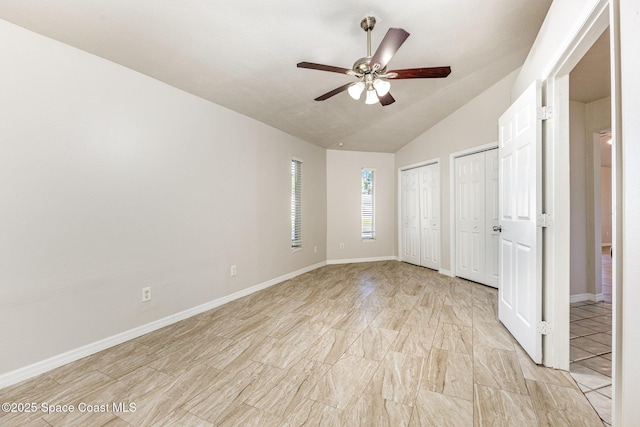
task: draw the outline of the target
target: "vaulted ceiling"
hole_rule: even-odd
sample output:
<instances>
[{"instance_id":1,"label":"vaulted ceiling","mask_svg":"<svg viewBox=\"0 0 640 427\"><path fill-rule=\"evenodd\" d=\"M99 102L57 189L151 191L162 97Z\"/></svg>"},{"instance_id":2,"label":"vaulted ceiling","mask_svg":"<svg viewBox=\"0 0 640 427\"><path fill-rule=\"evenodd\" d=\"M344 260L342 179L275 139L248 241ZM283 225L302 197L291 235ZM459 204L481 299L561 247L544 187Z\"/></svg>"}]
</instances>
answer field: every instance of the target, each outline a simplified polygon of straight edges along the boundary
<instances>
[{"instance_id":1,"label":"vaulted ceiling","mask_svg":"<svg viewBox=\"0 0 640 427\"><path fill-rule=\"evenodd\" d=\"M122 65L326 148L337 148L340 142L349 150L394 152L521 65L526 57L552 0L406 0L399 2L372 0L278 0L266 1L180 0L1 0L0 18ZM393 80L391 91L397 102L385 107L353 101L345 92L321 102L313 101L316 97L355 79L347 75L296 68L297 62L306 61L350 68L355 60L366 55L366 34L359 25L361 18L371 15L378 21L371 37L374 51L390 26L403 28L411 34L389 64L390 69L412 68L450 65L453 73L445 79Z\"/></svg>"}]
</instances>

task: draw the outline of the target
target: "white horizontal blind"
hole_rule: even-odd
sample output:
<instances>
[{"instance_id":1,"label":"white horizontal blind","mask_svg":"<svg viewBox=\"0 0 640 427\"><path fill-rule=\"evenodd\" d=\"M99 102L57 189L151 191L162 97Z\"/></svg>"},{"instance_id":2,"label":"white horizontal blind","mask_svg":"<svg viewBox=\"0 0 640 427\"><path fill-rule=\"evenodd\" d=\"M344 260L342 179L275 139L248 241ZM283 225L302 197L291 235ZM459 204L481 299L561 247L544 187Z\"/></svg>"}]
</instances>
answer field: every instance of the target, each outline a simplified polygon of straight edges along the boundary
<instances>
[{"instance_id":1,"label":"white horizontal blind","mask_svg":"<svg viewBox=\"0 0 640 427\"><path fill-rule=\"evenodd\" d=\"M361 240L375 240L375 170L362 168L361 173L362 182L361 203Z\"/></svg>"},{"instance_id":2,"label":"white horizontal blind","mask_svg":"<svg viewBox=\"0 0 640 427\"><path fill-rule=\"evenodd\" d=\"M302 225L302 161L293 159L291 161L291 249L302 248L302 235L301 233Z\"/></svg>"}]
</instances>

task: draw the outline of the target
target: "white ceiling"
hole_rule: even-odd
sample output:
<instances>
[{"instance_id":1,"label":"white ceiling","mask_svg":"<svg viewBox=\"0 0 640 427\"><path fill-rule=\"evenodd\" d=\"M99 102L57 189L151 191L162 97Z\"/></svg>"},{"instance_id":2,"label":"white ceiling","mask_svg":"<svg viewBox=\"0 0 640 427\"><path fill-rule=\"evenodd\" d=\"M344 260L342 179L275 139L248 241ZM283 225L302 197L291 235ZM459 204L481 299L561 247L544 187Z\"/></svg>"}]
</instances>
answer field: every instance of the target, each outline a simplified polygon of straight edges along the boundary
<instances>
[{"instance_id":1,"label":"white ceiling","mask_svg":"<svg viewBox=\"0 0 640 427\"><path fill-rule=\"evenodd\" d=\"M393 1L367 0L242 1L202 0L0 0L0 18L115 62L253 118L320 146L333 149L343 142L344 149L387 152L394 152L522 64L532 44L552 0L413 0ZM320 103L312 99L354 79L346 75L296 68L297 62L306 61L350 68L354 61L366 55L366 34L358 25L366 15L374 15L378 22L372 34L374 52L389 27L400 27L412 34L388 65L390 69L451 65L452 73L447 79L419 79L392 81L392 93L397 102L387 107L354 102L346 92Z\"/></svg>"}]
</instances>

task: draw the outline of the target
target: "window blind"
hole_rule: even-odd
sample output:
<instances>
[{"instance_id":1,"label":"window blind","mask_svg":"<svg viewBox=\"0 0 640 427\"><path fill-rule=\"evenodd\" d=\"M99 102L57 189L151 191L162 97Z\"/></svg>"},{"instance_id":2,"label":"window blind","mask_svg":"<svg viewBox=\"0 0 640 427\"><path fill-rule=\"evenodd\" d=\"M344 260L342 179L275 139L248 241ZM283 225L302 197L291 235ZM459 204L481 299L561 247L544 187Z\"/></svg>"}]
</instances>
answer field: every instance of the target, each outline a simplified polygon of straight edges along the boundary
<instances>
[{"instance_id":1,"label":"window blind","mask_svg":"<svg viewBox=\"0 0 640 427\"><path fill-rule=\"evenodd\" d=\"M361 202L361 240L375 240L375 170L363 168L361 172L362 183Z\"/></svg>"},{"instance_id":2,"label":"window blind","mask_svg":"<svg viewBox=\"0 0 640 427\"><path fill-rule=\"evenodd\" d=\"M302 205L302 161L293 159L291 161L291 249L302 248Z\"/></svg>"}]
</instances>

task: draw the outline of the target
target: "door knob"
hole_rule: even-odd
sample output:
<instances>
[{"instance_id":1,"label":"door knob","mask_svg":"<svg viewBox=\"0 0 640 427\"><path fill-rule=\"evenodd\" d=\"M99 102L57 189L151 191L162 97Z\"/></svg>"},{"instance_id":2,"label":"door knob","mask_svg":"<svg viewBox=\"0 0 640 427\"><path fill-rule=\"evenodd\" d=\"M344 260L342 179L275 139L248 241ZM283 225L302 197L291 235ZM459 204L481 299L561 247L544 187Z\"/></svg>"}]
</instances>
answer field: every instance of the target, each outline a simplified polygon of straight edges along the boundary
<instances>
[{"instance_id":1,"label":"door knob","mask_svg":"<svg viewBox=\"0 0 640 427\"><path fill-rule=\"evenodd\" d=\"M492 228L494 232L500 232L502 231L502 227L499 225L495 226L492 227Z\"/></svg>"}]
</instances>

